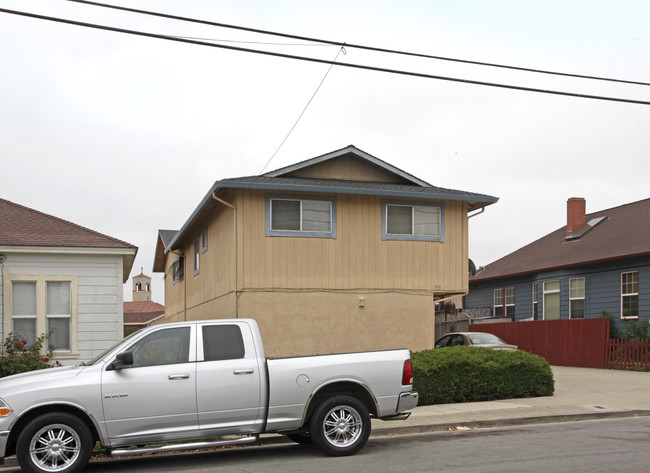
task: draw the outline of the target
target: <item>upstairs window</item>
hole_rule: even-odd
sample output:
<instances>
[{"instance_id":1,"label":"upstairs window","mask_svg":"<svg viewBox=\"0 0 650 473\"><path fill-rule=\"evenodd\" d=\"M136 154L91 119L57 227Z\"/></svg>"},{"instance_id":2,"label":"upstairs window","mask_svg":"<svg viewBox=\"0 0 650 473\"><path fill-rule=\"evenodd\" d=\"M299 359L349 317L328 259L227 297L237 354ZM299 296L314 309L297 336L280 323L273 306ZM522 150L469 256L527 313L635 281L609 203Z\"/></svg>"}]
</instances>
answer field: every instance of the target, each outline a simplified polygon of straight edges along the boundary
<instances>
[{"instance_id":1,"label":"upstairs window","mask_svg":"<svg viewBox=\"0 0 650 473\"><path fill-rule=\"evenodd\" d=\"M201 255L200 247L200 241L197 237L194 241L193 259L194 271L194 275L197 275L200 271L200 253Z\"/></svg>"},{"instance_id":2,"label":"upstairs window","mask_svg":"<svg viewBox=\"0 0 650 473\"><path fill-rule=\"evenodd\" d=\"M387 240L412 240L435 241L444 241L444 206L440 204L418 203L396 200L396 201L382 201L382 239Z\"/></svg>"},{"instance_id":3,"label":"upstairs window","mask_svg":"<svg viewBox=\"0 0 650 473\"><path fill-rule=\"evenodd\" d=\"M172 280L173 284L184 280L184 256L179 256L172 264L171 271L172 269Z\"/></svg>"},{"instance_id":4,"label":"upstairs window","mask_svg":"<svg viewBox=\"0 0 650 473\"><path fill-rule=\"evenodd\" d=\"M639 294L638 271L626 272L621 274L621 319L638 319L638 300Z\"/></svg>"},{"instance_id":5,"label":"upstairs window","mask_svg":"<svg viewBox=\"0 0 650 473\"><path fill-rule=\"evenodd\" d=\"M336 200L332 198L307 198L292 196L282 196L268 195L266 207L266 236L273 236L322 237L331 238L336 238Z\"/></svg>"}]
</instances>

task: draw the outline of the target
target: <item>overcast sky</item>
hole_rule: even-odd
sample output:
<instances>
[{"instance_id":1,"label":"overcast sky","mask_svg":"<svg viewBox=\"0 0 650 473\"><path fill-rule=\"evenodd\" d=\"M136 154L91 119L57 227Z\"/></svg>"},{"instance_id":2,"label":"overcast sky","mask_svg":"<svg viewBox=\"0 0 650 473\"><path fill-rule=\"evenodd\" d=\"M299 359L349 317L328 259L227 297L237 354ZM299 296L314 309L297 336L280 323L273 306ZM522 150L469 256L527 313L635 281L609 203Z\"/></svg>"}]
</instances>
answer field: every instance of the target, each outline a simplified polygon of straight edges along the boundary
<instances>
[{"instance_id":1,"label":"overcast sky","mask_svg":"<svg viewBox=\"0 0 650 473\"><path fill-rule=\"evenodd\" d=\"M217 179L259 174L278 148L325 76L324 82L290 136L266 169L271 170L336 150L351 144L436 186L497 196L500 200L470 222L470 256L478 266L485 265L566 224L566 202L569 197L586 197L588 213L650 197L650 106L535 93L347 68L320 64L122 34L0 13L0 197L129 242L140 249L130 276L143 272L153 277L154 301L164 303L162 274L151 272L158 229L179 229ZM585 75L650 82L650 3L645 0L448 1L436 0L365 1L115 0L114 4L235 25L330 40L454 58ZM297 41L120 12L58 0L0 0L2 8L165 35L218 40L223 44L347 62L473 80L650 102L650 87L537 74L435 60L413 59L334 46L313 46ZM131 300L131 281L125 287L124 300Z\"/></svg>"}]
</instances>

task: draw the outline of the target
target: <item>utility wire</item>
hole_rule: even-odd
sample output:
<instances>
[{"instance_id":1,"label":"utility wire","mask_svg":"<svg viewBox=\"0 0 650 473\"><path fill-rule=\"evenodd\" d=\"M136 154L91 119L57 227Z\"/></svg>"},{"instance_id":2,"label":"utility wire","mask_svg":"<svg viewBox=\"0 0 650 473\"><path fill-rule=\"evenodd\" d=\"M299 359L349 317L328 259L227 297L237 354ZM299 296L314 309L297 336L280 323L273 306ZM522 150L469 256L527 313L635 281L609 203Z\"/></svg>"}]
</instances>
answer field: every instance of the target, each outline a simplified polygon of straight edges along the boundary
<instances>
[{"instance_id":1,"label":"utility wire","mask_svg":"<svg viewBox=\"0 0 650 473\"><path fill-rule=\"evenodd\" d=\"M259 174L263 174L266 169L275 157L289 137L293 131L320 89L331 70L335 64L338 57L341 53L346 54L344 47L341 47L338 52L324 76L309 100L298 117L294 124L276 150L271 157L267 162Z\"/></svg>"},{"instance_id":2,"label":"utility wire","mask_svg":"<svg viewBox=\"0 0 650 473\"><path fill-rule=\"evenodd\" d=\"M635 81L586 75L559 72L515 66L469 60L403 51L355 44L345 43L346 48L351 48L377 52L394 54L468 64L543 74L612 82L649 86L648 82ZM264 30L185 17L155 12L84 0L67 0L71 2L147 15L170 19L244 31L287 38L338 46L342 46L344 42L333 41Z\"/></svg>"},{"instance_id":3,"label":"utility wire","mask_svg":"<svg viewBox=\"0 0 650 473\"><path fill-rule=\"evenodd\" d=\"M329 60L258 50L186 39L151 33L83 22L0 8L0 12L38 19L120 33L185 43L258 54L317 63L330 64ZM580 98L633 104L650 105L649 101L585 94L527 87L457 78L401 70L341 62L339 66L358 69L439 80L498 88Z\"/></svg>"}]
</instances>

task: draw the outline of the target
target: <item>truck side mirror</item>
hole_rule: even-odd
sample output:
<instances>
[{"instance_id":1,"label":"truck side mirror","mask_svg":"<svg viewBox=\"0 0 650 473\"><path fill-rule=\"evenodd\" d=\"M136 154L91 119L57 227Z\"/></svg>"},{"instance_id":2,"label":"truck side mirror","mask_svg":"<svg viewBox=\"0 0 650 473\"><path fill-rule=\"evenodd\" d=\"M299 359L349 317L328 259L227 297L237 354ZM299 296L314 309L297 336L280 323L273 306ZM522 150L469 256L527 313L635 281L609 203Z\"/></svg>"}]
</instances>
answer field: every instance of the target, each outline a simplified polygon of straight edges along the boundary
<instances>
[{"instance_id":1,"label":"truck side mirror","mask_svg":"<svg viewBox=\"0 0 650 473\"><path fill-rule=\"evenodd\" d=\"M133 353L130 351L124 351L126 352L119 353L116 357L114 361L107 367L107 370L118 370L132 366L134 362Z\"/></svg>"}]
</instances>

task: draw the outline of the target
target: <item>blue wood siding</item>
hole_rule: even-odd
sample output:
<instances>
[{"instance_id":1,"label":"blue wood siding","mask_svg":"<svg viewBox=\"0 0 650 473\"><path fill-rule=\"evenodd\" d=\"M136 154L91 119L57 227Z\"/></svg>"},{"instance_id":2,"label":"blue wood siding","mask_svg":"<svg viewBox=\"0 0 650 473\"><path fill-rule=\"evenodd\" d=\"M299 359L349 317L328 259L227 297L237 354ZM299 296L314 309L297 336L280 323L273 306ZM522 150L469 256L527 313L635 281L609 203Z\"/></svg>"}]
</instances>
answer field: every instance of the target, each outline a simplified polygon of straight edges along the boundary
<instances>
[{"instance_id":1,"label":"blue wood siding","mask_svg":"<svg viewBox=\"0 0 650 473\"><path fill-rule=\"evenodd\" d=\"M639 291L638 300L640 321L650 322L650 258L638 258L603 264L599 264L531 274L515 278L505 278L481 282L470 281L469 292L465 298L464 308L472 308L493 307L493 293L495 289L515 287L515 321L527 319L532 316L532 283L538 283L538 313L541 320L543 313L543 282L560 281L560 318L569 319L569 280L573 278L585 278L585 314L587 318L599 318L603 310L609 312L619 325L626 322L621 320L621 273L637 271L639 276Z\"/></svg>"}]
</instances>

